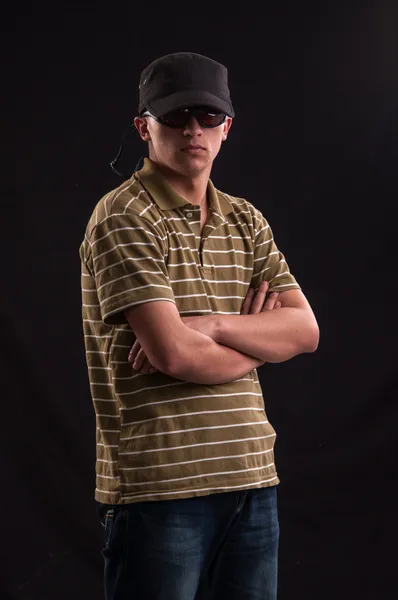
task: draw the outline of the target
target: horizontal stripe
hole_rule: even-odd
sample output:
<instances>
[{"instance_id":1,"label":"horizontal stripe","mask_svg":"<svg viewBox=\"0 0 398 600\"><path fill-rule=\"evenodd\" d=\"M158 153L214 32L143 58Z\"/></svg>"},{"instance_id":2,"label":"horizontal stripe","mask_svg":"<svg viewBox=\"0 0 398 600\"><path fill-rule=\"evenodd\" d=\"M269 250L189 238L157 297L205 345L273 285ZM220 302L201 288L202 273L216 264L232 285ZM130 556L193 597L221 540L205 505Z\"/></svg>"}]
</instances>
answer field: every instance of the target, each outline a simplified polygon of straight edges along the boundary
<instances>
[{"instance_id":1,"label":"horizontal stripe","mask_svg":"<svg viewBox=\"0 0 398 600\"><path fill-rule=\"evenodd\" d=\"M228 455L213 457L208 457L206 458L187 461L183 461L172 463L167 463L158 465L152 464L147 466L141 467L122 467L121 470L124 471L151 470L157 468L162 468L179 466L188 464L192 464L210 461L231 459L240 458L251 456L257 456L267 454L265 453L273 452L272 448L259 452L252 452L234 455Z\"/></svg>"},{"instance_id":2,"label":"horizontal stripe","mask_svg":"<svg viewBox=\"0 0 398 600\"><path fill-rule=\"evenodd\" d=\"M118 232L123 231L136 231L141 230L145 232L145 234L146 234L159 239L163 241L164 240L168 237L164 237L154 234L150 231L142 227L137 226L135 227L126 227L116 228L109 231L108 233L103 236L96 239L92 244L93 249L94 245L112 235ZM112 215L113 217L116 215Z\"/></svg>"},{"instance_id":3,"label":"horizontal stripe","mask_svg":"<svg viewBox=\"0 0 398 600\"><path fill-rule=\"evenodd\" d=\"M268 253L266 257L262 257L254 259L254 263L259 261L263 261L265 258L269 258L269 257L274 255L276 256L280 253L276 251L274 252Z\"/></svg>"},{"instance_id":4,"label":"horizontal stripe","mask_svg":"<svg viewBox=\"0 0 398 600\"><path fill-rule=\"evenodd\" d=\"M134 487L144 485L148 485L168 483L174 483L178 481L182 481L192 479L199 479L203 477L210 477L230 475L240 473L256 471L260 471L271 467L275 464L272 462L267 465L259 467L254 467L242 469L231 471L226 471L211 473L205 473L198 475L192 475L183 477L160 480L145 481L139 482L130 483L120 482L120 486ZM106 479L113 479L113 477L102 475L97 473L97 477L100 477Z\"/></svg>"},{"instance_id":5,"label":"horizontal stripe","mask_svg":"<svg viewBox=\"0 0 398 600\"><path fill-rule=\"evenodd\" d=\"M135 246L155 247L155 244L152 242L128 242L130 243L122 244L118 244L114 246L106 251L99 254L94 257L93 262L95 262L107 255L115 252L116 248L120 248L130 246L132 246L137 247Z\"/></svg>"},{"instance_id":6,"label":"horizontal stripe","mask_svg":"<svg viewBox=\"0 0 398 600\"><path fill-rule=\"evenodd\" d=\"M269 225L265 225L267 226L264 226L260 229L257 231L256 230L255 237L256 237L262 232L268 229L269 229ZM271 240L273 239L272 237Z\"/></svg>"},{"instance_id":7,"label":"horizontal stripe","mask_svg":"<svg viewBox=\"0 0 398 600\"><path fill-rule=\"evenodd\" d=\"M120 430L106 430L104 429L100 431L103 433L117 433L118 435L119 431Z\"/></svg>"},{"instance_id":8,"label":"horizontal stripe","mask_svg":"<svg viewBox=\"0 0 398 600\"><path fill-rule=\"evenodd\" d=\"M168 415L164 415L158 416L148 419L140 420L136 420L130 423L124 423L123 426L134 425L160 420L169 419L180 418L190 416L202 415L211 414L219 414L236 412L243 411L256 411L265 412L262 408L245 407L243 408L230 409L207 411L201 411L186 413L180 413Z\"/></svg>"},{"instance_id":9,"label":"horizontal stripe","mask_svg":"<svg viewBox=\"0 0 398 600\"><path fill-rule=\"evenodd\" d=\"M111 418L115 418L120 419L120 415L116 415L108 414L98 413L97 411L96 416L98 417ZM100 429L100 431L105 431L101 429ZM119 433L119 430L118 431Z\"/></svg>"},{"instance_id":10,"label":"horizontal stripe","mask_svg":"<svg viewBox=\"0 0 398 600\"><path fill-rule=\"evenodd\" d=\"M173 302L175 304L173 300L169 298L165 297L157 297L159 298L155 298L147 299L135 302L129 302L122 306L105 313L104 318L104 320L114 313L115 311L120 312L128 308L141 304L145 302L150 302L162 300Z\"/></svg>"},{"instance_id":11,"label":"horizontal stripe","mask_svg":"<svg viewBox=\"0 0 398 600\"><path fill-rule=\"evenodd\" d=\"M149 284L141 286L132 286L132 287L112 295L108 295L106 298L106 302L108 302L112 299L123 295L129 293L134 293L136 294L138 290L146 289L151 288L156 289L161 288L166 289L170 289L170 286L154 283L153 284ZM152 300L156 301L158 300L162 300L165 298L155 298ZM104 302L100 303L103 304Z\"/></svg>"},{"instance_id":12,"label":"horizontal stripe","mask_svg":"<svg viewBox=\"0 0 398 600\"><path fill-rule=\"evenodd\" d=\"M174 295L175 299L188 298L195 298L202 297L204 296L208 298L212 298L220 300L237 299L235 298L242 299L243 299L247 296L243 295L227 296L222 296L203 294L189 294L187 295Z\"/></svg>"},{"instance_id":13,"label":"horizontal stripe","mask_svg":"<svg viewBox=\"0 0 398 600\"><path fill-rule=\"evenodd\" d=\"M253 396L262 397L262 393L253 391L249 392L236 392L228 394L202 394L196 395L186 396L179 398L166 399L166 400L150 402L143 403L133 407L129 407L123 408L124 411L131 410L136 410L142 408L146 408L150 406L162 405L174 402L181 402L187 400L212 398L235 397L242 396L246 397L249 396ZM120 393L119 396L126 395L131 393L124 394Z\"/></svg>"},{"instance_id":14,"label":"horizontal stripe","mask_svg":"<svg viewBox=\"0 0 398 600\"><path fill-rule=\"evenodd\" d=\"M84 336L85 338L104 339L111 339L114 337L111 335L93 335L85 334ZM102 321L94 321L86 320L85 318L84 322L93 323L102 323Z\"/></svg>"},{"instance_id":15,"label":"horizontal stripe","mask_svg":"<svg viewBox=\"0 0 398 600\"><path fill-rule=\"evenodd\" d=\"M203 263L203 266L206 267L214 269L225 269L230 268L235 269L239 269L252 271L252 267L248 267L239 265L234 263L235 264L223 265L213 265L209 263ZM170 265L171 267L175 265Z\"/></svg>"},{"instance_id":16,"label":"horizontal stripe","mask_svg":"<svg viewBox=\"0 0 398 600\"><path fill-rule=\"evenodd\" d=\"M218 281L216 280L207 279L208 284L209 283L214 283L218 285L234 283L238 284L247 285L247 282L246 282L242 280L234 279ZM185 282L202 281L202 279L200 278L189 278L185 279L174 279L176 280L170 279L170 283L181 283Z\"/></svg>"},{"instance_id":17,"label":"horizontal stripe","mask_svg":"<svg viewBox=\"0 0 398 600\"><path fill-rule=\"evenodd\" d=\"M120 277L113 279L108 282L105 283L98 287L96 291L98 292L105 287L113 284L126 278L132 278L134 274L134 276L145 273L145 274L158 275L163 275L163 272L160 270L155 271L143 270L139 270L141 271L136 271L133 273L129 273Z\"/></svg>"},{"instance_id":18,"label":"horizontal stripe","mask_svg":"<svg viewBox=\"0 0 398 600\"><path fill-rule=\"evenodd\" d=\"M163 264L164 262L164 258L162 259L157 259L149 256L147 257L137 257L133 256L135 257L127 257L121 260L115 262L108 265L102 269L101 269L95 272L97 277L101 274L108 270L109 270L114 267L119 266L127 262L138 262L143 260L147 260L158 263ZM193 263L191 264L195 264L197 263Z\"/></svg>"},{"instance_id":19,"label":"horizontal stripe","mask_svg":"<svg viewBox=\"0 0 398 600\"><path fill-rule=\"evenodd\" d=\"M165 447L126 452L120 452L119 455L135 455L152 452L160 452L174 450L179 450L187 448L194 448L204 446L211 446L216 445L233 443L237 443L260 440L266 439L271 437L275 437L276 434L270 434L266 436L260 436L244 438L224 440L220 441L206 442L170 447Z\"/></svg>"},{"instance_id":20,"label":"horizontal stripe","mask_svg":"<svg viewBox=\"0 0 398 600\"><path fill-rule=\"evenodd\" d=\"M120 446L116 445L106 445L102 443L97 443L97 447L98 446L106 448L117 448Z\"/></svg>"},{"instance_id":21,"label":"horizontal stripe","mask_svg":"<svg viewBox=\"0 0 398 600\"><path fill-rule=\"evenodd\" d=\"M151 437L156 437L164 435L173 435L181 433L185 433L195 431L201 431L218 429L223 429L237 427L247 426L262 425L269 422L265 419L264 421L252 422L246 422L235 424L202 427L181 429L182 430L166 431L157 433L153 433L127 437L119 438L123 441L132 440Z\"/></svg>"},{"instance_id":22,"label":"horizontal stripe","mask_svg":"<svg viewBox=\"0 0 398 600\"><path fill-rule=\"evenodd\" d=\"M207 256L208 255L223 254L232 254L230 253L237 254L247 255L251 256L253 253L250 251L244 251L236 249L220 250L214 250L204 249L203 252L205 252ZM169 247L169 251L171 251L192 250L192 248L188 247L183 247L179 246L181 247ZM193 250L197 250L196 248Z\"/></svg>"},{"instance_id":23,"label":"horizontal stripe","mask_svg":"<svg viewBox=\"0 0 398 600\"><path fill-rule=\"evenodd\" d=\"M92 398L94 402L107 402L116 403L116 399L107 399L92 397L94 398Z\"/></svg>"}]
</instances>

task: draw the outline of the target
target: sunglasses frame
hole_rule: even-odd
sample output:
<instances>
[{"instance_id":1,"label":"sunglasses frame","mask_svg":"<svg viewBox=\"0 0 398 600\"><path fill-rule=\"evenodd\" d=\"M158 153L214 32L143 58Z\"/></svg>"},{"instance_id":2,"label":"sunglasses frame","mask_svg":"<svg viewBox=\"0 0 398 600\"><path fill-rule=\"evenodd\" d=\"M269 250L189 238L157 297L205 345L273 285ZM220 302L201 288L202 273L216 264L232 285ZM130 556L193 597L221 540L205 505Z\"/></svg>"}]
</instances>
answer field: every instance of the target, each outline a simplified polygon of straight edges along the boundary
<instances>
[{"instance_id":1,"label":"sunglasses frame","mask_svg":"<svg viewBox=\"0 0 398 600\"><path fill-rule=\"evenodd\" d=\"M223 124L226 120L228 115L225 113L220 113L208 111L201 108L196 108L187 108L175 111L169 111L172 112L184 112L188 113L196 118L201 127L206 128L213 128L218 127ZM203 123L197 114L202 112L206 112L213 115L220 114L225 115L222 121L216 125L207 125ZM149 116L159 123L167 127L175 129L180 129L187 126L188 121L183 125L172 125L164 121L161 117L157 117L148 111L143 112L143 116Z\"/></svg>"}]
</instances>

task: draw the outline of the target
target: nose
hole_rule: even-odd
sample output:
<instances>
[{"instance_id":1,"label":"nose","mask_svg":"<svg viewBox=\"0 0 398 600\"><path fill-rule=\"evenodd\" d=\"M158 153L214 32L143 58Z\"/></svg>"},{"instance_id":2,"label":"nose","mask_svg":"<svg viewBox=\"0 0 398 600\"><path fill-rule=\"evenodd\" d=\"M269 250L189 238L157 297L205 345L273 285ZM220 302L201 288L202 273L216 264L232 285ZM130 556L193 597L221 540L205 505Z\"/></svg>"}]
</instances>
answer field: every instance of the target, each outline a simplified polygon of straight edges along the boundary
<instances>
[{"instance_id":1,"label":"nose","mask_svg":"<svg viewBox=\"0 0 398 600\"><path fill-rule=\"evenodd\" d=\"M184 135L196 136L197 135L202 135L202 129L199 123L195 117L191 115L184 129Z\"/></svg>"}]
</instances>

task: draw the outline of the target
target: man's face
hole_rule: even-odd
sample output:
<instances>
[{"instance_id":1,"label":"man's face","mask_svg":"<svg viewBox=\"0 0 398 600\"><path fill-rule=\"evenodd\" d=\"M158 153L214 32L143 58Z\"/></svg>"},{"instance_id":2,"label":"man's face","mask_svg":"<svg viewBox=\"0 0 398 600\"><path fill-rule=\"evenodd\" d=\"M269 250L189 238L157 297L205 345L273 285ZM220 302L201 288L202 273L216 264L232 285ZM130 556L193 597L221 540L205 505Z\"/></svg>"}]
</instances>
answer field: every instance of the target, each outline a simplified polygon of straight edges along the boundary
<instances>
[{"instance_id":1,"label":"man's face","mask_svg":"<svg viewBox=\"0 0 398 600\"><path fill-rule=\"evenodd\" d=\"M134 122L143 140L150 142L150 158L164 166L182 175L194 177L199 176L202 172L211 170L212 164L220 149L222 143L226 138L233 120L228 116L225 122L215 128L206 128L201 126L195 117L191 115L186 126L175 129L162 124L149 116L135 118Z\"/></svg>"}]
</instances>

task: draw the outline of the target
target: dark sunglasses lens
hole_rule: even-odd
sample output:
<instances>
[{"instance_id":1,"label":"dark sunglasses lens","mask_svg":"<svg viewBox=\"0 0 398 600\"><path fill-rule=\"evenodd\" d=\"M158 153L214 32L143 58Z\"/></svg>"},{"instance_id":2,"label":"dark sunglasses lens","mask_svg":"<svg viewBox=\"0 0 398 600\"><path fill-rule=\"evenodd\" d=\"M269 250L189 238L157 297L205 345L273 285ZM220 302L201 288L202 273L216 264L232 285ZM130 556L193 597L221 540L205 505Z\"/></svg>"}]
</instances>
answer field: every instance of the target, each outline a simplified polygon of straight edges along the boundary
<instances>
[{"instance_id":1,"label":"dark sunglasses lens","mask_svg":"<svg viewBox=\"0 0 398 600\"><path fill-rule=\"evenodd\" d=\"M218 113L204 112L205 111L198 113L198 119L202 124L203 126L208 127L214 127L218 126L224 121L225 117L226 116L222 113Z\"/></svg>"},{"instance_id":2,"label":"dark sunglasses lens","mask_svg":"<svg viewBox=\"0 0 398 600\"><path fill-rule=\"evenodd\" d=\"M161 119L165 125L172 127L184 127L188 120L188 113L178 110L175 111L172 111L163 115Z\"/></svg>"},{"instance_id":3,"label":"dark sunglasses lens","mask_svg":"<svg viewBox=\"0 0 398 600\"><path fill-rule=\"evenodd\" d=\"M186 126L191 116L195 116L201 125L205 127L216 127L225 121L225 113L214 113L203 110L194 110L190 111L182 110L177 110L164 114L161 118L162 122L169 127L181 128Z\"/></svg>"}]
</instances>

